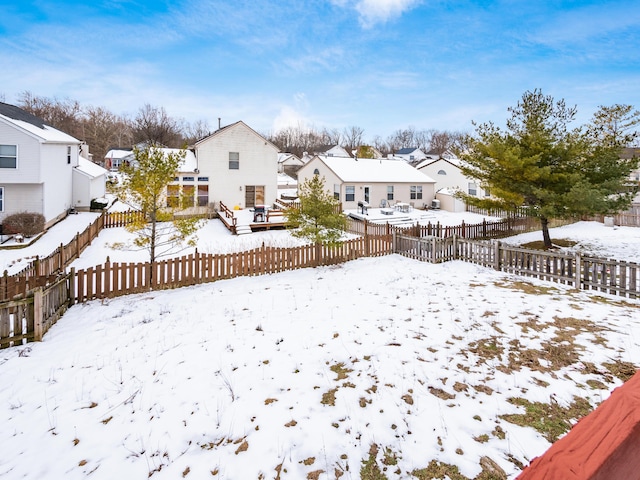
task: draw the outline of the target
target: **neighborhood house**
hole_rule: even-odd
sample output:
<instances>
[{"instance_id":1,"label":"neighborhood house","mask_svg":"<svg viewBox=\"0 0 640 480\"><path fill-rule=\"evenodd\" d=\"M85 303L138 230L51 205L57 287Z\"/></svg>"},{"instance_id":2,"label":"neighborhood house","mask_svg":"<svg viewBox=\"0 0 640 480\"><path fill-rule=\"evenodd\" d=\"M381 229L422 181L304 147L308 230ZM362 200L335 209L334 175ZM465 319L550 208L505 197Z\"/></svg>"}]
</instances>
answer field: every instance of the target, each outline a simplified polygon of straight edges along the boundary
<instances>
[{"instance_id":1,"label":"neighborhood house","mask_svg":"<svg viewBox=\"0 0 640 480\"><path fill-rule=\"evenodd\" d=\"M352 158L315 156L303 167L298 172L298 181L299 185L316 175L324 176L326 188L342 203L344 210L357 209L359 201L374 207L381 207L398 203L406 203L416 208L422 208L430 205L435 195L433 179L401 160Z\"/></svg>"},{"instance_id":2,"label":"neighborhood house","mask_svg":"<svg viewBox=\"0 0 640 480\"><path fill-rule=\"evenodd\" d=\"M105 196L106 171L88 160L89 155L87 146L77 139L48 125L41 119L15 106L0 102L0 224L6 216L16 213L29 212L42 214L45 219L45 228L65 217L71 208L88 209L92 199Z\"/></svg>"}]
</instances>

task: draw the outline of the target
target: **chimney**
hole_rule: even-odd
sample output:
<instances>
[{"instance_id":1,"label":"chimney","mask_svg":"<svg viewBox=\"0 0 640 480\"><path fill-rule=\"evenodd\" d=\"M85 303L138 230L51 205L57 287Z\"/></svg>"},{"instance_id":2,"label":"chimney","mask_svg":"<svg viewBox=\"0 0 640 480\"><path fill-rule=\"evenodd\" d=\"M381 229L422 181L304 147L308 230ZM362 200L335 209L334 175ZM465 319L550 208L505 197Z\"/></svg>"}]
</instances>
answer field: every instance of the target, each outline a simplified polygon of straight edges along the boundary
<instances>
[{"instance_id":1,"label":"chimney","mask_svg":"<svg viewBox=\"0 0 640 480\"><path fill-rule=\"evenodd\" d=\"M218 117L218 129L222 128L221 127L221 117Z\"/></svg>"}]
</instances>

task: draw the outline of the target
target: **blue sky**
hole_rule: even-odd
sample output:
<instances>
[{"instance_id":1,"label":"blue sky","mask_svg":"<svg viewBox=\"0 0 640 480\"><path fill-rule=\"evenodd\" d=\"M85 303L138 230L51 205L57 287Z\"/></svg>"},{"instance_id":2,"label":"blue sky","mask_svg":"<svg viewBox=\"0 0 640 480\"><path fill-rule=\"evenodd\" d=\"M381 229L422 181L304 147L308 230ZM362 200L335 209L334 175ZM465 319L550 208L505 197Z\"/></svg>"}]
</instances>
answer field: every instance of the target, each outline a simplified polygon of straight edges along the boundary
<instances>
[{"instance_id":1,"label":"blue sky","mask_svg":"<svg viewBox=\"0 0 640 480\"><path fill-rule=\"evenodd\" d=\"M24 90L40 96L74 99L84 105L103 106L115 113L133 116L145 103L164 107L169 115L189 121L206 120L214 128L220 116L224 125L241 119L260 132L272 132L290 124L341 129L354 125L364 129L364 138L385 137L402 128L472 131L471 121L505 123L508 106L515 104L526 90L538 89L579 108L578 124L586 122L599 105L630 104L640 109L640 1L527 0L478 1L416 0L147 0L21 0L0 0L0 57L3 68L0 99L13 104Z\"/></svg>"}]
</instances>

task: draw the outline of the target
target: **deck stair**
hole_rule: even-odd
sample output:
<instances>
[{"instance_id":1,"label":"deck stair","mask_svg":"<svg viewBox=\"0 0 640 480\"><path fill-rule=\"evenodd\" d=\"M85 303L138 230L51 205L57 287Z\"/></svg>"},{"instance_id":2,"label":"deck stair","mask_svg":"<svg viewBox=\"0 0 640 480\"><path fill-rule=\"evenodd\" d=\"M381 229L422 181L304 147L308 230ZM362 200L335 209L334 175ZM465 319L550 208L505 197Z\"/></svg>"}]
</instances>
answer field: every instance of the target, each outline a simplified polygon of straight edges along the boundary
<instances>
[{"instance_id":1,"label":"deck stair","mask_svg":"<svg viewBox=\"0 0 640 480\"><path fill-rule=\"evenodd\" d=\"M235 231L236 235L240 235L251 234L252 230L250 226L245 224L243 225L238 225L235 227Z\"/></svg>"}]
</instances>

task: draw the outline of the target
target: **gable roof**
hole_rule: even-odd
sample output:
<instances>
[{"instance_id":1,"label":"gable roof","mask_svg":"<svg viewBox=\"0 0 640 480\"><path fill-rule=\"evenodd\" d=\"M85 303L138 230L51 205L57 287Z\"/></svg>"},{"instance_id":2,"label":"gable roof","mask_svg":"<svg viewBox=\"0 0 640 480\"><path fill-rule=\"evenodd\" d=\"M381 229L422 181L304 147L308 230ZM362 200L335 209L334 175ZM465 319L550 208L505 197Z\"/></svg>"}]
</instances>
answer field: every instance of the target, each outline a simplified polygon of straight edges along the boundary
<instances>
[{"instance_id":1,"label":"gable roof","mask_svg":"<svg viewBox=\"0 0 640 480\"><path fill-rule=\"evenodd\" d=\"M368 183L436 183L433 179L422 172L417 170L401 160L377 159L359 159L340 157L317 156L314 158L322 162L336 174L343 182Z\"/></svg>"},{"instance_id":2,"label":"gable roof","mask_svg":"<svg viewBox=\"0 0 640 480\"><path fill-rule=\"evenodd\" d=\"M396 151L395 154L399 155L403 155L410 154L418 150L420 150L416 147L405 147L407 148L402 148Z\"/></svg>"},{"instance_id":3,"label":"gable roof","mask_svg":"<svg viewBox=\"0 0 640 480\"><path fill-rule=\"evenodd\" d=\"M90 178L97 178L108 173L108 171L102 167L98 165L93 162L82 157L79 157L78 162L78 166L74 167L77 171L81 173Z\"/></svg>"},{"instance_id":4,"label":"gable roof","mask_svg":"<svg viewBox=\"0 0 640 480\"><path fill-rule=\"evenodd\" d=\"M443 162L448 163L455 167L459 169L460 167L460 160L457 158L447 158L441 157L436 159L428 158L419 163L415 168L417 169L421 169L439 162Z\"/></svg>"},{"instance_id":5,"label":"gable roof","mask_svg":"<svg viewBox=\"0 0 640 480\"><path fill-rule=\"evenodd\" d=\"M196 147L200 144L231 129L239 126L243 126L251 132L262 140L267 144L273 147L277 151L281 150L277 146L268 140L263 136L254 130L241 120L236 122L220 128L206 137L196 142L194 145Z\"/></svg>"},{"instance_id":6,"label":"gable roof","mask_svg":"<svg viewBox=\"0 0 640 480\"><path fill-rule=\"evenodd\" d=\"M24 131L32 136L36 136L45 142L60 143L82 143L81 141L47 124L41 119L16 106L0 102L0 118Z\"/></svg>"}]
</instances>

